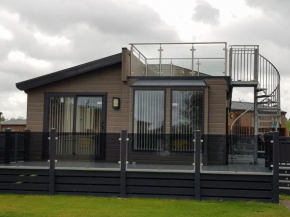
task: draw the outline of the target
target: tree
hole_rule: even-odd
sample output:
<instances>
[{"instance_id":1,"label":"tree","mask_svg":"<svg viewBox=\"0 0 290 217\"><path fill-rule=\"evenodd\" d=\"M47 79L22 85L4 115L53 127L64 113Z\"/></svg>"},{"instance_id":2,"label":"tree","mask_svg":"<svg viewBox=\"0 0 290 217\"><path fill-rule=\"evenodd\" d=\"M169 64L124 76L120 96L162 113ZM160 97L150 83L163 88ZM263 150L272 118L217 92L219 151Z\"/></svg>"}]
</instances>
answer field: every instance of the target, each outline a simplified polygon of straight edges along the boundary
<instances>
[{"instance_id":1,"label":"tree","mask_svg":"<svg viewBox=\"0 0 290 217\"><path fill-rule=\"evenodd\" d=\"M2 115L0 121L2 122L6 121L5 117L3 116Z\"/></svg>"},{"instance_id":2,"label":"tree","mask_svg":"<svg viewBox=\"0 0 290 217\"><path fill-rule=\"evenodd\" d=\"M290 130L290 120L288 118L288 121L286 117L286 126L287 130Z\"/></svg>"}]
</instances>

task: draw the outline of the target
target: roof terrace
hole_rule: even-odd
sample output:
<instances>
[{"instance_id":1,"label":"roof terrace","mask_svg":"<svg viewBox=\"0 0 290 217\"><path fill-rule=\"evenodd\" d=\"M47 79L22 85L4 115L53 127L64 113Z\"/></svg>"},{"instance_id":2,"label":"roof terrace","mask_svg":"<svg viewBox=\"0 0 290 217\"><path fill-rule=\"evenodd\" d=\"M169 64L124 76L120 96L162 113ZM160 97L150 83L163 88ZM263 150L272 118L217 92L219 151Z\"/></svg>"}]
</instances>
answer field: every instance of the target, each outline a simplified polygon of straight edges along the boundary
<instances>
[{"instance_id":1,"label":"roof terrace","mask_svg":"<svg viewBox=\"0 0 290 217\"><path fill-rule=\"evenodd\" d=\"M227 42L208 42L206 43L131 43L131 64L130 75L133 76L228 76L227 55Z\"/></svg>"}]
</instances>

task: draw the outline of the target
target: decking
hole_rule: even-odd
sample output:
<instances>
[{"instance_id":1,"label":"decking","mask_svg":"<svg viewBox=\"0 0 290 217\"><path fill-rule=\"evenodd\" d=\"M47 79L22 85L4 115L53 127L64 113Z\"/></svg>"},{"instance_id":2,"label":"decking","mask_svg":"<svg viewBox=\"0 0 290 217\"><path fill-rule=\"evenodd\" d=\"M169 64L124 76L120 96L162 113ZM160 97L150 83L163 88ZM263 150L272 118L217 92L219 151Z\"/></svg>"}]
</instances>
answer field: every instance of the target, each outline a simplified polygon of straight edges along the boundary
<instances>
[{"instance_id":1,"label":"decking","mask_svg":"<svg viewBox=\"0 0 290 217\"><path fill-rule=\"evenodd\" d=\"M259 164L256 165L252 164L237 164L221 165L201 166L201 172L217 172L224 173L228 172L235 173L267 173L271 175L272 171L265 167L265 159L259 159ZM120 163L93 162L59 161L55 165L56 169L65 169L74 170L72 169L81 170L94 170L96 171L101 170L116 171L120 171ZM194 165L173 165L151 164L143 164L127 163L127 170L136 171L157 171L188 172L194 172ZM28 161L26 162L19 162L17 163L13 162L9 164L0 164L0 168L7 168L30 169L49 169L49 162L41 161Z\"/></svg>"}]
</instances>

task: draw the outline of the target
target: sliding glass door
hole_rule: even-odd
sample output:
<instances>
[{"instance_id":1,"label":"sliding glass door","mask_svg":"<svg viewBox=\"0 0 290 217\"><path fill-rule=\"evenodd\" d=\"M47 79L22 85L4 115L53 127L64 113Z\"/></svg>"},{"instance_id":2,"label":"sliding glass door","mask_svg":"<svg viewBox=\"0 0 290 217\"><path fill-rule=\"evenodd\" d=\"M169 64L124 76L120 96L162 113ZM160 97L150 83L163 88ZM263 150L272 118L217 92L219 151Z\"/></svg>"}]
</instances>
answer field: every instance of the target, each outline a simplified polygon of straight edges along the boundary
<instances>
[{"instance_id":1,"label":"sliding glass door","mask_svg":"<svg viewBox=\"0 0 290 217\"><path fill-rule=\"evenodd\" d=\"M193 136L196 130L202 130L203 126L203 91L172 91L172 103L171 110L172 108L171 117L171 149L173 151L193 151Z\"/></svg>"},{"instance_id":2,"label":"sliding glass door","mask_svg":"<svg viewBox=\"0 0 290 217\"><path fill-rule=\"evenodd\" d=\"M47 130L54 128L57 130L59 138L57 142L56 151L57 155L64 156L70 155L75 156L97 156L101 156L105 147L104 135L105 131L105 96L82 96L75 94L66 94L70 96L62 96L58 93L48 97L47 109L48 113L47 118L48 116Z\"/></svg>"}]
</instances>

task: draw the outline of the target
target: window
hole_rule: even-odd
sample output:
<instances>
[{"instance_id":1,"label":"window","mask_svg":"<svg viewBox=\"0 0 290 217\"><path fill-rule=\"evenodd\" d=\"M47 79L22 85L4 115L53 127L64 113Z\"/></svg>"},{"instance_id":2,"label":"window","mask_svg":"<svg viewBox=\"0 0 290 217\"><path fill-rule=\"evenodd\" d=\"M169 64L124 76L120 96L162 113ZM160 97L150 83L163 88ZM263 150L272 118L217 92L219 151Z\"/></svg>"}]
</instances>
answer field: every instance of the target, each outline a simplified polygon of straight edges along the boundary
<instances>
[{"instance_id":1,"label":"window","mask_svg":"<svg viewBox=\"0 0 290 217\"><path fill-rule=\"evenodd\" d=\"M202 130L203 122L203 91L172 91L172 101L171 110L172 108L171 117L171 147L172 151L193 151L193 136L196 130Z\"/></svg>"},{"instance_id":2,"label":"window","mask_svg":"<svg viewBox=\"0 0 290 217\"><path fill-rule=\"evenodd\" d=\"M163 150L164 146L164 137L165 115L165 91L159 90L154 91L148 90L135 90L134 101L134 127L133 131L134 135L134 144L133 146L134 150Z\"/></svg>"}]
</instances>

